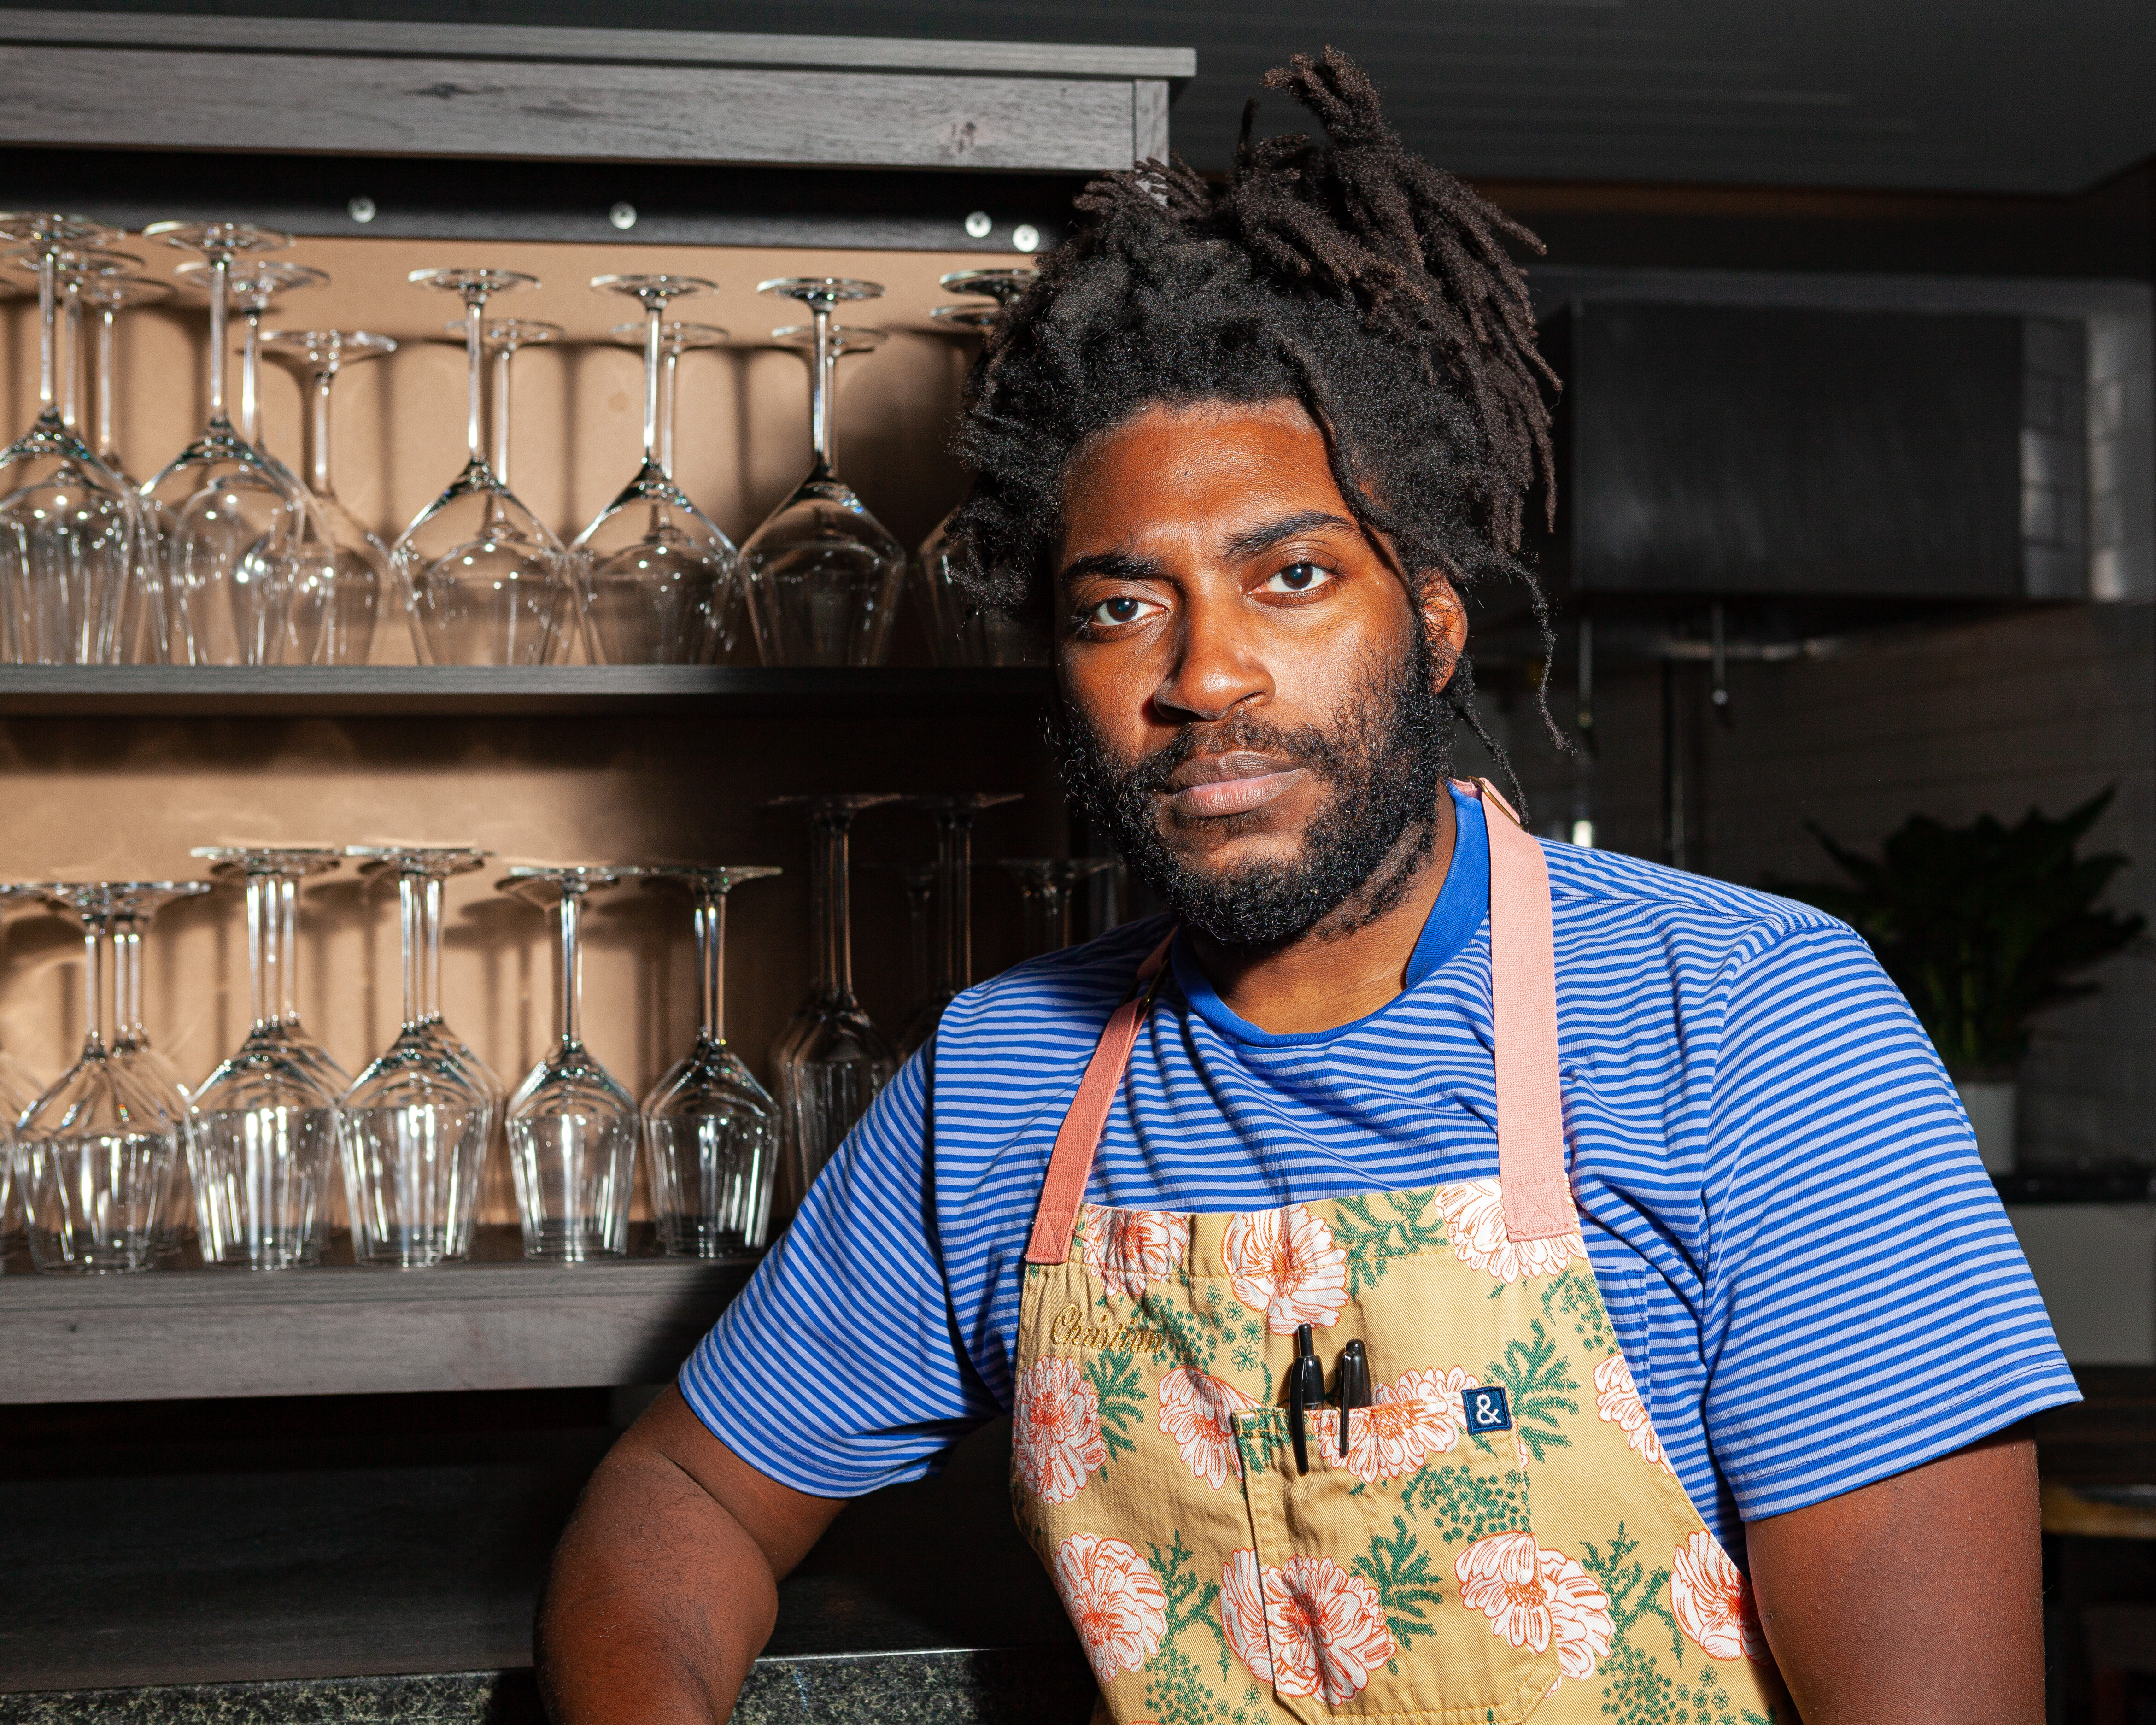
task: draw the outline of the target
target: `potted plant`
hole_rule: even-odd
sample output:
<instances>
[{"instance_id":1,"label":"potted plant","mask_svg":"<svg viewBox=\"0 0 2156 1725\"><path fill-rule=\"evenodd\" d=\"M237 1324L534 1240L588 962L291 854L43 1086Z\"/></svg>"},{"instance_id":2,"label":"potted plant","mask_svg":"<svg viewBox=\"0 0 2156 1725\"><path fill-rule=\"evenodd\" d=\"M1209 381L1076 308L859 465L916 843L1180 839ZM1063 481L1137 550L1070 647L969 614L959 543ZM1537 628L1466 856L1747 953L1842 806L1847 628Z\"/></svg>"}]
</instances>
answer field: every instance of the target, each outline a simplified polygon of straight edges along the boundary
<instances>
[{"instance_id":1,"label":"potted plant","mask_svg":"<svg viewBox=\"0 0 2156 1725\"><path fill-rule=\"evenodd\" d=\"M1814 822L1806 825L1848 878L1848 882L1774 882L1773 889L1840 916L1863 934L1922 1023L1962 1096L1987 1168L2008 1172L2014 1163L2017 1070L2030 1045L2031 1017L2048 1006L2096 992L2098 984L2077 978L2090 965L2123 947L2143 931L2145 919L2096 905L2128 858L2118 851L2078 856L2076 847L2113 800L2114 786L2055 819L2034 809L2010 829L1989 814L1958 828L1916 815L1886 839L1876 860L1846 849Z\"/></svg>"}]
</instances>

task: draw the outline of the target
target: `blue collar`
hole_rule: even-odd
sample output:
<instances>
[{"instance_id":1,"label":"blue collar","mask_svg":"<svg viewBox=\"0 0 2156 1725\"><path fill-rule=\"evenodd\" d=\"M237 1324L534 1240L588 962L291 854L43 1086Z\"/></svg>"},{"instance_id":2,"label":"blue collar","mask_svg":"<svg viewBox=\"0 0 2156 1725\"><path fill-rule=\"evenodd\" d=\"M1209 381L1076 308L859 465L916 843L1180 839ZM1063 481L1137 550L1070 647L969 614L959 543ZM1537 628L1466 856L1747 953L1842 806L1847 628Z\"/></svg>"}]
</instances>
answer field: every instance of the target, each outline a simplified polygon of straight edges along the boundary
<instances>
[{"instance_id":1,"label":"blue collar","mask_svg":"<svg viewBox=\"0 0 2156 1725\"><path fill-rule=\"evenodd\" d=\"M1466 947L1486 917L1489 892L1488 840L1480 800L1453 790L1456 836L1447 875L1406 967L1404 992L1416 988ZM1223 1035L1251 1046L1283 1048L1328 1042L1354 1032L1389 1009L1391 1003L1360 1019L1322 1030L1289 1034L1268 1033L1241 1019L1224 1004L1194 958L1187 933L1178 933L1170 952L1174 978L1194 1011Z\"/></svg>"}]
</instances>

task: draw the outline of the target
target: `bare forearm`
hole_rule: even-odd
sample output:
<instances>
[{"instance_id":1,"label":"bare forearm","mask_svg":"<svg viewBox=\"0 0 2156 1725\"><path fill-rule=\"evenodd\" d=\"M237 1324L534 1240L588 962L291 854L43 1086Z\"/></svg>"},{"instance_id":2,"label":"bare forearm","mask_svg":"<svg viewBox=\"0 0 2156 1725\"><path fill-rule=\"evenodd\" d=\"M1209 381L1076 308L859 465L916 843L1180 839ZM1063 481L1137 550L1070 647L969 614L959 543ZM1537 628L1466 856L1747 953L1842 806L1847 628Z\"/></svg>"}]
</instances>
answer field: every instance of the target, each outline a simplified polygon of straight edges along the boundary
<instances>
[{"instance_id":1,"label":"bare forearm","mask_svg":"<svg viewBox=\"0 0 2156 1725\"><path fill-rule=\"evenodd\" d=\"M556 1725L714 1725L726 1719L749 1670L770 1634L777 1609L776 1580L766 1554L728 1512L671 1461L659 1455L616 1453L595 1476L557 1554L538 1622L538 1664L548 1712Z\"/></svg>"},{"instance_id":2,"label":"bare forearm","mask_svg":"<svg viewBox=\"0 0 2156 1725\"><path fill-rule=\"evenodd\" d=\"M1902 1725L1912 1719L1953 1725L2041 1725L2044 1713L2040 1527L2034 1446L2027 1441L1994 1440L1812 1508L1753 1523L1747 1532L1751 1568L1763 1629L1805 1725Z\"/></svg>"}]
</instances>

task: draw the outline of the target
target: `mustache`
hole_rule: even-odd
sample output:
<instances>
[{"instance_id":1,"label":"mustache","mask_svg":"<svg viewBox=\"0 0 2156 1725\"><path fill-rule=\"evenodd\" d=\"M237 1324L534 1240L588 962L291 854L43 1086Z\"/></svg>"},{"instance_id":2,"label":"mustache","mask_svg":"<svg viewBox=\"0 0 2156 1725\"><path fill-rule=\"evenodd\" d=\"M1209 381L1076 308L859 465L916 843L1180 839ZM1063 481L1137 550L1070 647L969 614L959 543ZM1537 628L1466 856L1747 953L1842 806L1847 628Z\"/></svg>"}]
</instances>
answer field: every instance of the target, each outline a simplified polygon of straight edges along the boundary
<instances>
[{"instance_id":1,"label":"mustache","mask_svg":"<svg viewBox=\"0 0 2156 1725\"><path fill-rule=\"evenodd\" d=\"M1341 753L1332 740L1315 726L1282 727L1269 725L1248 716L1235 716L1224 720L1193 722L1183 726L1166 743L1115 774L1116 792L1121 798L1166 794L1173 773L1193 757L1238 752L1266 754L1327 778L1337 775Z\"/></svg>"}]
</instances>

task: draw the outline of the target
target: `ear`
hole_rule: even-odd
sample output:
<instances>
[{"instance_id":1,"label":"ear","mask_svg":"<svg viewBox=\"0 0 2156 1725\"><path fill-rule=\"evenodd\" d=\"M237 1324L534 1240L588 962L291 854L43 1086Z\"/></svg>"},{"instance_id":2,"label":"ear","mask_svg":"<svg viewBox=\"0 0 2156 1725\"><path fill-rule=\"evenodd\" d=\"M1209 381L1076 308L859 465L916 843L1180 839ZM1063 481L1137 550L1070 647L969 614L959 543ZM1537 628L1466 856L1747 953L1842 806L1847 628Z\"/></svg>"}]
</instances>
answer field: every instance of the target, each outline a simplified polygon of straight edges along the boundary
<instances>
[{"instance_id":1,"label":"ear","mask_svg":"<svg viewBox=\"0 0 2156 1725\"><path fill-rule=\"evenodd\" d=\"M1419 597L1418 613L1436 665L1436 688L1440 691L1449 684L1460 657L1465 650L1469 632L1464 604L1449 578L1440 572L1429 578Z\"/></svg>"}]
</instances>

